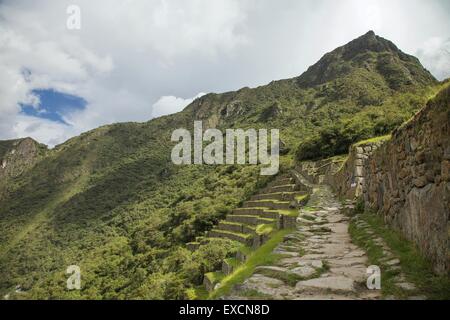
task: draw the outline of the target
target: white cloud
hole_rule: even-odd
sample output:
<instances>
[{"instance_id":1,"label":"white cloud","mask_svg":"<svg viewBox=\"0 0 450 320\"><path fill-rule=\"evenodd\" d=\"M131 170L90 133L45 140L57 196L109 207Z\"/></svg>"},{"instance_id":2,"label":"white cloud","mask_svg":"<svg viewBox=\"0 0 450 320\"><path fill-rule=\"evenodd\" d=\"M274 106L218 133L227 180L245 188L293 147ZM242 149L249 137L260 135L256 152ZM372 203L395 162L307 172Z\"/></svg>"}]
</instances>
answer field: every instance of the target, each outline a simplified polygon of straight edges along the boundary
<instances>
[{"instance_id":1,"label":"white cloud","mask_svg":"<svg viewBox=\"0 0 450 320\"><path fill-rule=\"evenodd\" d=\"M38 141L44 142L46 144L50 147L54 147L55 145L60 143L75 135L82 133L75 128L56 122L44 119L22 115L18 115L12 123L12 129L14 133L14 138L19 138L32 137Z\"/></svg>"},{"instance_id":2,"label":"white cloud","mask_svg":"<svg viewBox=\"0 0 450 320\"><path fill-rule=\"evenodd\" d=\"M268 0L125 0L68 0L52 1L2 0L0 4L0 139L11 138L28 134L44 143L61 142L68 137L104 124L123 121L146 121L152 117L179 111L192 100L177 97L193 97L199 92L219 92L263 84L275 79L297 76L326 52L372 29L381 35L392 40L407 52L414 53L421 47L419 54L425 66L440 77L449 76L445 55L439 54L449 37L450 23L447 0L368 0L363 3L359 0L324 1ZM30 92L37 88L50 88L82 97L88 102L86 110L64 115L68 126L20 115L19 102L37 102ZM66 29L67 7L75 3L81 8L81 30ZM444 42L436 44L432 38L437 38Z\"/></svg>"},{"instance_id":3,"label":"white cloud","mask_svg":"<svg viewBox=\"0 0 450 320\"><path fill-rule=\"evenodd\" d=\"M78 31L66 30L67 7L72 1L42 1L38 4L19 0L0 2L0 111L3 115L0 119L0 139L15 137L27 133L45 143L59 139L108 123L123 121L146 121L152 117L152 105L166 92L192 95L191 88L186 90L180 89L183 75L178 82L171 81L181 60L186 66L190 59L214 61L219 56L230 54L236 47L245 44L245 37L234 29L245 20L241 3L236 0L222 0L212 1L200 0L172 2L155 0L151 1L76 1L81 8L82 28ZM72 126L52 126L50 131L49 122L34 118L33 130L24 130L30 127L30 120L20 116L19 103L27 102L33 97L28 93L37 88L50 88L83 97L88 103L86 110L65 116L65 120ZM32 73L26 82L22 73L25 68ZM168 112L161 109L154 114ZM170 105L171 110L178 110L174 105ZM57 130L61 130L60 134L53 134Z\"/></svg>"},{"instance_id":4,"label":"white cloud","mask_svg":"<svg viewBox=\"0 0 450 320\"><path fill-rule=\"evenodd\" d=\"M432 37L424 43L422 47L417 51L417 55L423 64L427 66L430 72L435 75L438 79L442 80L446 78L450 77L450 38L444 39L440 37Z\"/></svg>"},{"instance_id":5,"label":"white cloud","mask_svg":"<svg viewBox=\"0 0 450 320\"><path fill-rule=\"evenodd\" d=\"M159 99L153 106L152 111L153 109L152 116L155 117L159 117L165 115L172 114L178 112L182 110L196 99L206 94L204 93L200 93L193 98L185 99L173 96L164 96Z\"/></svg>"}]
</instances>

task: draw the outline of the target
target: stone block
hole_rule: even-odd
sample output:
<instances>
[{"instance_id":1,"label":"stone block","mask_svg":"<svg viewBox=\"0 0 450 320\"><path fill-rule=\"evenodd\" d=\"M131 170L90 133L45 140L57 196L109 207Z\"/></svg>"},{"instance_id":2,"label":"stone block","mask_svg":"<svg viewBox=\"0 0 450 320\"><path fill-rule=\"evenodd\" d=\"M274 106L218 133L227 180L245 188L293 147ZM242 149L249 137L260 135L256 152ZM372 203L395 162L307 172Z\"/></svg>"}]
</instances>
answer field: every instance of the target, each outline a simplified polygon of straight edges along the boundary
<instances>
[{"instance_id":1,"label":"stone block","mask_svg":"<svg viewBox=\"0 0 450 320\"><path fill-rule=\"evenodd\" d=\"M426 177L424 176L423 176L413 179L413 183L415 187L420 188L421 188L428 184L428 181Z\"/></svg>"}]
</instances>

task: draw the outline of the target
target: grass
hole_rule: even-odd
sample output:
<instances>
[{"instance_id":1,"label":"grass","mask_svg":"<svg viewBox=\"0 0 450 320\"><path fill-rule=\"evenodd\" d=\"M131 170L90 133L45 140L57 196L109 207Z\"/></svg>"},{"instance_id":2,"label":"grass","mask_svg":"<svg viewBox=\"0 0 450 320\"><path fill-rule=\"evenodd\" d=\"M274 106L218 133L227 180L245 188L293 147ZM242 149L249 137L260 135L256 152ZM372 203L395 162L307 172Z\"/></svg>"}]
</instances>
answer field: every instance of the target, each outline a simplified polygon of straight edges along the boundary
<instances>
[{"instance_id":1,"label":"grass","mask_svg":"<svg viewBox=\"0 0 450 320\"><path fill-rule=\"evenodd\" d=\"M206 300L208 296L209 293L204 286L205 285L200 285L193 288L187 289L185 294L187 300Z\"/></svg>"},{"instance_id":2,"label":"grass","mask_svg":"<svg viewBox=\"0 0 450 320\"><path fill-rule=\"evenodd\" d=\"M243 224L235 222L231 222L224 220L220 221L220 224L234 226L239 226Z\"/></svg>"},{"instance_id":3,"label":"grass","mask_svg":"<svg viewBox=\"0 0 450 320\"><path fill-rule=\"evenodd\" d=\"M303 214L302 216L301 214L301 218L306 219L304 220L314 221L316 218L313 216L307 214Z\"/></svg>"},{"instance_id":4,"label":"grass","mask_svg":"<svg viewBox=\"0 0 450 320\"><path fill-rule=\"evenodd\" d=\"M272 233L276 228L275 224L261 224L256 227L256 233L259 235L268 235Z\"/></svg>"},{"instance_id":5,"label":"grass","mask_svg":"<svg viewBox=\"0 0 450 320\"><path fill-rule=\"evenodd\" d=\"M246 279L252 275L256 267L261 265L272 264L282 257L281 255L273 254L272 252L279 243L283 241L284 236L292 232L292 230L284 229L277 232L264 244L249 255L246 262L241 265L231 274L222 279L220 287L216 290L210 293L209 298L214 299L227 294L235 285L241 283Z\"/></svg>"},{"instance_id":6,"label":"grass","mask_svg":"<svg viewBox=\"0 0 450 320\"><path fill-rule=\"evenodd\" d=\"M259 221L263 221L269 224L272 223L274 223L276 220L275 219L267 218L260 217L259 220Z\"/></svg>"},{"instance_id":7,"label":"grass","mask_svg":"<svg viewBox=\"0 0 450 320\"><path fill-rule=\"evenodd\" d=\"M263 210L267 209L267 207L261 206L259 207L242 207L234 209L233 211L244 211L250 209L258 209Z\"/></svg>"},{"instance_id":8,"label":"grass","mask_svg":"<svg viewBox=\"0 0 450 320\"><path fill-rule=\"evenodd\" d=\"M387 141L391 139L391 135L390 134L388 135L380 136L371 138L369 139L363 140L358 142L353 145L354 147L364 145L371 143L382 142Z\"/></svg>"},{"instance_id":9,"label":"grass","mask_svg":"<svg viewBox=\"0 0 450 320\"><path fill-rule=\"evenodd\" d=\"M346 153L344 154L338 155L328 158L333 162L343 162L347 160L348 156L348 154Z\"/></svg>"},{"instance_id":10,"label":"grass","mask_svg":"<svg viewBox=\"0 0 450 320\"><path fill-rule=\"evenodd\" d=\"M252 237L252 235L250 234L241 233L225 230L213 229L214 232L217 232L222 234L226 234L233 235L247 239Z\"/></svg>"},{"instance_id":11,"label":"grass","mask_svg":"<svg viewBox=\"0 0 450 320\"><path fill-rule=\"evenodd\" d=\"M267 202L281 204L285 203L289 203L289 201L283 201L275 199L263 199L261 200L251 200L251 202L254 202L261 203L261 205L264 205L264 203L269 203Z\"/></svg>"},{"instance_id":12,"label":"grass","mask_svg":"<svg viewBox=\"0 0 450 320\"><path fill-rule=\"evenodd\" d=\"M224 274L221 272L208 272L210 273L206 273L205 275L211 283L215 283L219 282L224 278Z\"/></svg>"},{"instance_id":13,"label":"grass","mask_svg":"<svg viewBox=\"0 0 450 320\"><path fill-rule=\"evenodd\" d=\"M450 87L450 83L444 83L443 85L439 85L432 90L433 91L429 93L427 100L434 101L439 98L437 98L439 94L440 94ZM400 130L405 127L413 121L422 109L419 109L408 119L403 122L396 130Z\"/></svg>"},{"instance_id":14,"label":"grass","mask_svg":"<svg viewBox=\"0 0 450 320\"><path fill-rule=\"evenodd\" d=\"M450 299L450 277L439 276L434 273L430 264L420 253L415 245L406 239L398 232L387 227L381 218L374 214L366 213L360 214L360 219L368 223L370 227L376 234L382 238L391 249L394 255L399 258L401 269L405 276L407 281L414 283L419 290L407 292L395 286L394 279L398 275L398 271L388 271L382 273L382 292L384 296L393 295L400 298L404 298L413 294L418 295L424 295L430 299ZM382 266L383 251L381 247L373 242L370 236L361 228L357 228L355 222L351 222L349 229L350 235L357 245L366 249L371 264Z\"/></svg>"},{"instance_id":15,"label":"grass","mask_svg":"<svg viewBox=\"0 0 450 320\"><path fill-rule=\"evenodd\" d=\"M301 211L306 211L313 212L317 210L318 209L313 208L309 206L305 206L301 208L303 210Z\"/></svg>"},{"instance_id":16,"label":"grass","mask_svg":"<svg viewBox=\"0 0 450 320\"><path fill-rule=\"evenodd\" d=\"M281 215L284 215L292 217L297 217L299 213L298 214L298 210L294 209L278 209L276 210L266 210L264 211L271 212L277 212Z\"/></svg>"},{"instance_id":17,"label":"grass","mask_svg":"<svg viewBox=\"0 0 450 320\"><path fill-rule=\"evenodd\" d=\"M241 263L235 258L229 258L225 259L225 261L226 263L234 268L238 266Z\"/></svg>"},{"instance_id":18,"label":"grass","mask_svg":"<svg viewBox=\"0 0 450 320\"><path fill-rule=\"evenodd\" d=\"M239 247L238 251L239 251L243 254L248 257L252 251L252 248L248 247L249 246L241 245L243 246Z\"/></svg>"},{"instance_id":19,"label":"grass","mask_svg":"<svg viewBox=\"0 0 450 320\"><path fill-rule=\"evenodd\" d=\"M303 194L305 195L301 195L295 196L295 200L300 201L302 201L308 198L308 194Z\"/></svg>"},{"instance_id":20,"label":"grass","mask_svg":"<svg viewBox=\"0 0 450 320\"><path fill-rule=\"evenodd\" d=\"M280 195L287 194L287 195L295 193L296 192L290 191L286 191L284 192L280 192L266 193L262 193L258 195ZM251 201L260 201L258 200L248 200ZM263 198L262 200L264 200Z\"/></svg>"},{"instance_id":21,"label":"grass","mask_svg":"<svg viewBox=\"0 0 450 320\"><path fill-rule=\"evenodd\" d=\"M277 279L282 281L286 284L292 287L294 287L298 281L305 280L305 278L298 275L292 272L282 272L274 270L266 269L260 269L262 270L258 270L258 273L271 278Z\"/></svg>"}]
</instances>

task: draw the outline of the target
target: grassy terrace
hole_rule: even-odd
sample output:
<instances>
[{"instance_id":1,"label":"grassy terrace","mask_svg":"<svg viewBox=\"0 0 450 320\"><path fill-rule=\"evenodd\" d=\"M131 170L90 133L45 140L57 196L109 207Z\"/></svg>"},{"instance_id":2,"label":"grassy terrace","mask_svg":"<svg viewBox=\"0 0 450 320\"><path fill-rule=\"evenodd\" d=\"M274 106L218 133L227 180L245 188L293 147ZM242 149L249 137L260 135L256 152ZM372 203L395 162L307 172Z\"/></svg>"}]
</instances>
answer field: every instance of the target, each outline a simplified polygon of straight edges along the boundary
<instances>
[{"instance_id":1,"label":"grassy terrace","mask_svg":"<svg viewBox=\"0 0 450 320\"><path fill-rule=\"evenodd\" d=\"M391 139L391 135L389 134L390 135L386 135L372 138L364 140L358 142L353 145L355 147L371 143L382 142L383 142L387 141Z\"/></svg>"},{"instance_id":2,"label":"grassy terrace","mask_svg":"<svg viewBox=\"0 0 450 320\"><path fill-rule=\"evenodd\" d=\"M243 247L239 250L244 251L249 255L246 262L241 265L231 274L221 279L220 287L216 290L210 293L208 297L210 299L215 299L228 294L234 285L241 283L246 279L252 275L257 266L268 264L272 264L283 256L271 253L279 243L283 241L284 236L293 231L288 229L276 231L269 240L259 248L252 252L250 248Z\"/></svg>"},{"instance_id":3,"label":"grassy terrace","mask_svg":"<svg viewBox=\"0 0 450 320\"><path fill-rule=\"evenodd\" d=\"M420 295L424 295L429 299L450 299L450 277L438 276L433 273L431 266L420 253L414 244L406 239L399 233L387 227L381 218L375 214L366 212L360 215L360 219L368 223L372 230L385 241L395 255L399 258L401 269L408 281L414 283L418 289L414 294ZM383 266L383 250L379 245L375 244L369 235L362 229L356 227L355 222L351 222L349 229L350 234L354 242L361 247L366 248L370 264ZM412 292L406 292L394 285L394 280L398 273L392 271L382 272L382 292L384 296L393 296L401 298L407 297Z\"/></svg>"},{"instance_id":4,"label":"grassy terrace","mask_svg":"<svg viewBox=\"0 0 450 320\"><path fill-rule=\"evenodd\" d=\"M227 230L214 229L210 230L218 233L225 234L235 235L235 236L243 238L248 239L252 237L252 234L241 233L237 232L230 231L228 230Z\"/></svg>"},{"instance_id":5,"label":"grassy terrace","mask_svg":"<svg viewBox=\"0 0 450 320\"><path fill-rule=\"evenodd\" d=\"M271 212L276 212L280 214L280 215L284 215L292 217L297 217L298 215L298 210L294 209L290 209L282 210L284 209L280 209L276 210L266 210L264 211Z\"/></svg>"},{"instance_id":6,"label":"grassy terrace","mask_svg":"<svg viewBox=\"0 0 450 320\"><path fill-rule=\"evenodd\" d=\"M291 195L295 193L298 193L298 191L283 191L285 192L279 191L281 192L266 193L262 193L259 195L283 195L281 194L287 195ZM257 201L256 199L255 201Z\"/></svg>"},{"instance_id":7,"label":"grassy terrace","mask_svg":"<svg viewBox=\"0 0 450 320\"><path fill-rule=\"evenodd\" d=\"M260 217L258 217L258 220L263 221L269 223L271 223L275 221L275 219ZM239 217L252 218L256 216L252 215L248 214L250 215L238 215ZM230 222L226 220L225 220L223 221Z\"/></svg>"},{"instance_id":8,"label":"grassy terrace","mask_svg":"<svg viewBox=\"0 0 450 320\"><path fill-rule=\"evenodd\" d=\"M262 224L257 226L255 232L259 235L268 235L272 233L276 228L276 225L274 224Z\"/></svg>"},{"instance_id":9,"label":"grassy terrace","mask_svg":"<svg viewBox=\"0 0 450 320\"><path fill-rule=\"evenodd\" d=\"M281 203L279 204L285 203L289 203L289 201L283 201L275 199L264 199L260 200L251 200L251 202L261 203L261 205L264 205L264 203L270 202L277 203Z\"/></svg>"},{"instance_id":10,"label":"grassy terrace","mask_svg":"<svg viewBox=\"0 0 450 320\"><path fill-rule=\"evenodd\" d=\"M303 194L305 195L299 195L295 197L295 200L300 201L302 201L308 198L308 194Z\"/></svg>"},{"instance_id":11,"label":"grassy terrace","mask_svg":"<svg viewBox=\"0 0 450 320\"><path fill-rule=\"evenodd\" d=\"M232 222L224 220L220 222L219 225L228 226L237 226L235 227L245 226L247 228L255 230L256 228L256 226L254 226L247 224L236 222Z\"/></svg>"}]
</instances>

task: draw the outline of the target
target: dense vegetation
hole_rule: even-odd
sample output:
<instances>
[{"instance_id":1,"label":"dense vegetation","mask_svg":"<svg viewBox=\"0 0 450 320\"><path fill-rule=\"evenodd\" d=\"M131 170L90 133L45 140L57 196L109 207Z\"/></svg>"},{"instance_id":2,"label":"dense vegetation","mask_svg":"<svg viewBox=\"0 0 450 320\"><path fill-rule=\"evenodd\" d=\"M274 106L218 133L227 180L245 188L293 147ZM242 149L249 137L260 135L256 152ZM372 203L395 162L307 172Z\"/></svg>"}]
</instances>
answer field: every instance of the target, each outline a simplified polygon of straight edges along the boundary
<instances>
[{"instance_id":1,"label":"dense vegetation","mask_svg":"<svg viewBox=\"0 0 450 320\"><path fill-rule=\"evenodd\" d=\"M438 88L438 84L416 59L401 52L392 43L369 33L355 41L328 54L300 77L271 83L262 87L221 94L209 94L196 100L182 112L143 123L126 123L102 127L69 140L51 151L31 169L7 183L8 194L0 200L0 295L10 294L10 298L169 299L189 298L191 289L199 284L203 273L216 269L219 262L236 249L232 243L222 240L215 241L192 254L183 245L201 234L267 182L256 166L174 166L170 160L172 130L182 127L191 128L194 120L203 120L204 127L280 128L286 154L283 161L288 164L295 154L298 159L317 158L346 152L349 145L357 140L387 133L413 115ZM80 265L82 272L82 291L67 291L65 269L72 264ZM0 154L9 151L6 143Z\"/></svg>"}]
</instances>

